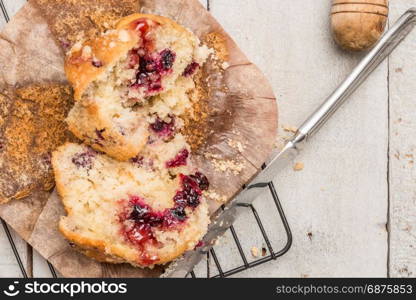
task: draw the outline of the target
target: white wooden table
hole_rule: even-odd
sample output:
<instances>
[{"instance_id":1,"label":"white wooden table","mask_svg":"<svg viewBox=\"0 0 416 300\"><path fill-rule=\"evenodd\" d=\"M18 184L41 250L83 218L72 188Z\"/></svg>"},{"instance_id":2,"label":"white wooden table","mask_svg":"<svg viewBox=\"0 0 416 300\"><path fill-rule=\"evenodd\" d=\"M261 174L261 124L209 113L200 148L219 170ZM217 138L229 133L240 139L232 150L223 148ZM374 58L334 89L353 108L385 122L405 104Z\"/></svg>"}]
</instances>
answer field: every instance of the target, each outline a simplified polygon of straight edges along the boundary
<instances>
[{"instance_id":1,"label":"white wooden table","mask_svg":"<svg viewBox=\"0 0 416 300\"><path fill-rule=\"evenodd\" d=\"M275 261L237 275L243 277L321 277L325 276L354 277L409 277L416 276L416 169L414 161L416 154L416 31L407 39L321 131L297 160L305 165L304 171L296 172L289 167L275 182L294 235L294 243L289 253ZM338 49L330 37L329 18L330 0L207 0L201 0L250 57L266 74L271 81L279 101L282 126L297 126L321 102L354 67L362 55L346 53ZM21 276L4 232L0 230L0 277ZM277 247L286 241L274 211L270 211L265 202L257 200L256 204L271 235L275 236ZM253 221L248 215L242 217L235 225L242 237L250 237L242 242L248 257L252 246L261 248L263 243L249 223ZM390 23L397 19L408 7L416 6L416 0L392 0L390 7ZM237 262L238 257L228 251L232 242L227 235L218 248L220 259L231 266ZM44 260L34 253L33 276L51 276ZM13 15L26 0L4 0L9 16ZM27 260L26 244L14 236L23 259ZM206 264L201 264L196 272L203 273Z\"/></svg>"}]
</instances>

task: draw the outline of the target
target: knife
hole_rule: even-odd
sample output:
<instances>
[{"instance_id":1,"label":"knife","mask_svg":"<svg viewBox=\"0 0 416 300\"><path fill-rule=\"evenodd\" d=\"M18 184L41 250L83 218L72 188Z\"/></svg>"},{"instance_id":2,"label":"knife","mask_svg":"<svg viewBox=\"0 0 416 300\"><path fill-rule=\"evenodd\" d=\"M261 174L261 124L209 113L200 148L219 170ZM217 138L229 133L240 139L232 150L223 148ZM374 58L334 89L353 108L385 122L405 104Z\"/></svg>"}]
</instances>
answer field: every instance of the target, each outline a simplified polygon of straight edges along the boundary
<instances>
[{"instance_id":1,"label":"knife","mask_svg":"<svg viewBox=\"0 0 416 300\"><path fill-rule=\"evenodd\" d=\"M216 212L212 218L212 222L205 237L202 239L202 246L192 251L188 252L182 257L174 262L167 268L163 277L185 277L214 245L216 240L225 233L239 215L240 207L245 207L250 204L268 188L274 178L286 167L294 162L293 160L308 141L326 122L350 96L367 78L394 50L405 38L412 30L416 24L416 8L411 8L400 17L396 22L382 37L374 47L362 60L351 73L339 86L306 120L299 128L292 138L288 141L282 149L276 153L264 164L261 172L249 183L243 187L241 192L222 209Z\"/></svg>"}]
</instances>

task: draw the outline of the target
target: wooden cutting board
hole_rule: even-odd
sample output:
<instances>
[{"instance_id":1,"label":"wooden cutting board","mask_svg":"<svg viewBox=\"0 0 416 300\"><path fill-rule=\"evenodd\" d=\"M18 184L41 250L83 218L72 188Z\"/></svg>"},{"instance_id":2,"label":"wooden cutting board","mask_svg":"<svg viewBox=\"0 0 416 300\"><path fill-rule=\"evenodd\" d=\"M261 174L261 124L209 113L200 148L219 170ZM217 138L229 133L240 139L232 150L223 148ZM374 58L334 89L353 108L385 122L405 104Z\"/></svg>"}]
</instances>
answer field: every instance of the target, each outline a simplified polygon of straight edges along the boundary
<instances>
[{"instance_id":1,"label":"wooden cutting board","mask_svg":"<svg viewBox=\"0 0 416 300\"><path fill-rule=\"evenodd\" d=\"M218 23L197 0L149 0L141 1L125 0L116 3L126 6L120 10L111 9L114 0L79 0L77 6L70 6L75 1L37 0L30 1L19 11L2 32L0 40L0 88L6 88L49 83L66 84L63 68L64 50L76 34L73 27L66 26L65 22L72 19L77 19L79 24L94 24L88 30L89 34L95 34L94 25L100 26L93 17L79 13L89 11L106 15L108 10L113 18L132 12L136 9L146 13L160 14L171 18L190 29L202 39L215 48L219 42L224 45L218 49L227 61L227 66L221 71L213 67L214 62L209 62L203 73L206 88L207 118L205 126L209 127L205 137L205 142L194 154L195 163L209 177L212 187L210 194L211 211L215 211L221 204L228 201L240 191L242 186L257 174L275 145L278 119L276 100L270 85L262 73L246 57ZM159 267L153 270L133 268L127 265L112 265L98 263L79 254L62 238L57 229L58 220L64 213L59 197L54 193L37 188L27 198L16 200L0 206L0 216L43 256L50 261L63 276L70 277L157 277L163 272L163 268ZM86 17L90 22L84 22Z\"/></svg>"}]
</instances>

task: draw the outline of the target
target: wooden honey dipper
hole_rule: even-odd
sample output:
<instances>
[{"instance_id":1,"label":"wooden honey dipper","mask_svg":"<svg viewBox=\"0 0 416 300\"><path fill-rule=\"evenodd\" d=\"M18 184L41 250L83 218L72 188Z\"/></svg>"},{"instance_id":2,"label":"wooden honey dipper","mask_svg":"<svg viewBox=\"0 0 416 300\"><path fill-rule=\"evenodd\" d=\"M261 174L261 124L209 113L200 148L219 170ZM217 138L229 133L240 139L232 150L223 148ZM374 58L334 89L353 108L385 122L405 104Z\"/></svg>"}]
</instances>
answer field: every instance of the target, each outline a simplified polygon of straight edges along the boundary
<instances>
[{"instance_id":1,"label":"wooden honey dipper","mask_svg":"<svg viewBox=\"0 0 416 300\"><path fill-rule=\"evenodd\" d=\"M389 9L388 6L388 0L332 0L331 21L331 27L334 39L343 48L349 50L358 51L365 50L373 46L379 39L384 31L387 22Z\"/></svg>"}]
</instances>

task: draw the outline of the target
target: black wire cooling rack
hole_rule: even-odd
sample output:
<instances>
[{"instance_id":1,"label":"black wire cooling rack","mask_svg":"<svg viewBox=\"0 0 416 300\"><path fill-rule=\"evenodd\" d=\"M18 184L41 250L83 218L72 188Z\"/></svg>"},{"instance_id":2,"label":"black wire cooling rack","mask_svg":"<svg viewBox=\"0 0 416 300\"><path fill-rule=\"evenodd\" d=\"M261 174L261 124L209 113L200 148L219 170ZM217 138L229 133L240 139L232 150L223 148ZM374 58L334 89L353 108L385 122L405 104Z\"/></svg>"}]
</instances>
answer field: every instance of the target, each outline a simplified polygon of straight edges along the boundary
<instances>
[{"instance_id":1,"label":"black wire cooling rack","mask_svg":"<svg viewBox=\"0 0 416 300\"><path fill-rule=\"evenodd\" d=\"M223 278L231 276L274 260L288 252L292 244L292 234L282 206L273 183L269 183L268 185L272 200L276 209L276 214L280 219L282 225L286 236L286 244L277 251L272 246L273 239L268 236L272 236L276 240L276 234L270 235L265 228L259 213L253 204L239 204L240 207L251 212L255 219L255 224L258 228L260 232L265 245L262 252L267 253L260 258L253 261L249 261L243 249L239 234L234 226L229 227L233 242L237 248L238 255L241 257L241 265L226 270L221 264L214 246L207 254L206 278ZM1 219L1 222L20 270L23 277L28 278L30 277L23 263L10 230L5 221ZM3 0L0 0L0 8L6 23L10 18ZM47 261L52 277L57 279L58 275L54 267ZM197 278L196 272L192 271L186 277ZM210 266L211 258L214 263L217 273ZM267 199L263 199L260 201L267 201Z\"/></svg>"},{"instance_id":2,"label":"black wire cooling rack","mask_svg":"<svg viewBox=\"0 0 416 300\"><path fill-rule=\"evenodd\" d=\"M268 253L270 255L263 254L262 257L256 260L249 262L241 244L239 236L234 226L229 227L232 239L236 246L242 263L240 266L232 268L228 270L224 270L219 260L214 246L207 254L207 260L206 277L211 278L223 278L228 277L277 259L277 258L282 256L288 252L292 244L292 233L274 185L271 181L268 186L268 187L272 197L272 201L276 209L276 213L279 217L285 232L286 238L286 244L278 250L273 249L272 240L267 233L259 213L253 204L238 204L241 208L249 210L252 214L256 221L255 225L257 225L265 245L261 252ZM218 273L212 276L211 273L210 263L211 257L218 272ZM191 271L188 275L188 277L196 278L197 277L194 271ZM263 197L258 201L268 201L267 197Z\"/></svg>"}]
</instances>

